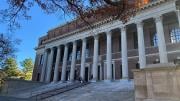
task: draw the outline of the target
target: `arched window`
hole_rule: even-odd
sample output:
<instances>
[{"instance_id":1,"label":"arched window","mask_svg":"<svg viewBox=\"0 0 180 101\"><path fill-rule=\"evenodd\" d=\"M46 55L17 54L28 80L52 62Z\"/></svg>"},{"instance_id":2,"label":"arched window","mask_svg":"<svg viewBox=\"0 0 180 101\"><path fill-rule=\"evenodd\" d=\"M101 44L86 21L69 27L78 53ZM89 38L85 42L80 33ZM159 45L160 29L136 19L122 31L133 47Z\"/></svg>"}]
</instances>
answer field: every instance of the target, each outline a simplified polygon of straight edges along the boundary
<instances>
[{"instance_id":1,"label":"arched window","mask_svg":"<svg viewBox=\"0 0 180 101\"><path fill-rule=\"evenodd\" d=\"M180 42L180 28L173 28L170 33L171 41L171 43L176 43Z\"/></svg>"},{"instance_id":2,"label":"arched window","mask_svg":"<svg viewBox=\"0 0 180 101\"><path fill-rule=\"evenodd\" d=\"M153 37L153 46L156 47L158 46L158 42L157 33L155 33Z\"/></svg>"}]
</instances>

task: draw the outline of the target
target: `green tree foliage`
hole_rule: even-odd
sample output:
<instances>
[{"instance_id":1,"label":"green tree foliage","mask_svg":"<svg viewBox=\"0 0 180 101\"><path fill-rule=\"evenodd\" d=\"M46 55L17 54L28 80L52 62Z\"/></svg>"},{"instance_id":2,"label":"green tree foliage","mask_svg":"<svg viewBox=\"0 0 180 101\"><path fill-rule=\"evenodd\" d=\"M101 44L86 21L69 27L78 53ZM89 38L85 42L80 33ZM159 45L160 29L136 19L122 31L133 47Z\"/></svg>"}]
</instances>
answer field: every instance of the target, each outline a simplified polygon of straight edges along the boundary
<instances>
[{"instance_id":1,"label":"green tree foliage","mask_svg":"<svg viewBox=\"0 0 180 101\"><path fill-rule=\"evenodd\" d=\"M32 59L30 58L29 58L25 59L25 60L21 62L21 66L23 67L22 71L24 74L24 79L27 80L31 80L32 77L33 67L34 64Z\"/></svg>"},{"instance_id":2,"label":"green tree foliage","mask_svg":"<svg viewBox=\"0 0 180 101\"><path fill-rule=\"evenodd\" d=\"M21 71L18 69L18 66L16 60L13 58L8 58L7 60L6 58L5 64L4 62L3 68L2 68L5 73L6 73L8 77L18 77L22 75Z\"/></svg>"},{"instance_id":3,"label":"green tree foliage","mask_svg":"<svg viewBox=\"0 0 180 101\"><path fill-rule=\"evenodd\" d=\"M11 57L15 57L15 53L17 50L15 46L19 44L20 44L20 40L16 39L12 39L12 35L11 37L7 35L3 34L0 34L0 69L4 64L4 63L7 59Z\"/></svg>"},{"instance_id":4,"label":"green tree foliage","mask_svg":"<svg viewBox=\"0 0 180 101\"><path fill-rule=\"evenodd\" d=\"M0 92L2 88L5 83L4 80L7 76L4 71L0 70Z\"/></svg>"}]
</instances>

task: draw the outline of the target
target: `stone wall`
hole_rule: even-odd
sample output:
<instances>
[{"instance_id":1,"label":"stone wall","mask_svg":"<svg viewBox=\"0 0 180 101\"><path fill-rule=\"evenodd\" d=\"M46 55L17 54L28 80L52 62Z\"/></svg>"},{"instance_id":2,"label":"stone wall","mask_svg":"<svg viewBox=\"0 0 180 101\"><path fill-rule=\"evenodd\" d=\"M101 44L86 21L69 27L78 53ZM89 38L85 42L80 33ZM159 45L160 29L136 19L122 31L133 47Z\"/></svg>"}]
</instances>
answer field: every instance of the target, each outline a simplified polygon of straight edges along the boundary
<instances>
[{"instance_id":1,"label":"stone wall","mask_svg":"<svg viewBox=\"0 0 180 101\"><path fill-rule=\"evenodd\" d=\"M33 81L28 81L16 79L7 79L6 81L5 79L5 84L2 89L0 93L0 95L9 95L19 92L35 88L36 87L44 85L46 83L42 83Z\"/></svg>"},{"instance_id":2,"label":"stone wall","mask_svg":"<svg viewBox=\"0 0 180 101\"><path fill-rule=\"evenodd\" d=\"M135 101L180 101L180 66L178 66L171 64L152 64L154 65L147 66L147 68L139 70L134 70L134 75L135 93Z\"/></svg>"}]
</instances>

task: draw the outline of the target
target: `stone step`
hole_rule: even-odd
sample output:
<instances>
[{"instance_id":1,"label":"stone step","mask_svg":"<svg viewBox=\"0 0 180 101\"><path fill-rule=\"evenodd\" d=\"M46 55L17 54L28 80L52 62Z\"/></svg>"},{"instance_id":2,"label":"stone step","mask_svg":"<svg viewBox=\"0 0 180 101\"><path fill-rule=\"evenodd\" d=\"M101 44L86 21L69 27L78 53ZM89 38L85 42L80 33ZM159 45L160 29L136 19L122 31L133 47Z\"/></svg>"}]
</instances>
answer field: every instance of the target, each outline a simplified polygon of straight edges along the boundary
<instances>
[{"instance_id":1,"label":"stone step","mask_svg":"<svg viewBox=\"0 0 180 101\"><path fill-rule=\"evenodd\" d=\"M50 90L46 92L43 92L43 93L30 97L33 99L41 100L49 97L54 96L58 94L66 92L76 88L81 87L90 83L72 83L74 84L66 85L66 86L55 89Z\"/></svg>"}]
</instances>

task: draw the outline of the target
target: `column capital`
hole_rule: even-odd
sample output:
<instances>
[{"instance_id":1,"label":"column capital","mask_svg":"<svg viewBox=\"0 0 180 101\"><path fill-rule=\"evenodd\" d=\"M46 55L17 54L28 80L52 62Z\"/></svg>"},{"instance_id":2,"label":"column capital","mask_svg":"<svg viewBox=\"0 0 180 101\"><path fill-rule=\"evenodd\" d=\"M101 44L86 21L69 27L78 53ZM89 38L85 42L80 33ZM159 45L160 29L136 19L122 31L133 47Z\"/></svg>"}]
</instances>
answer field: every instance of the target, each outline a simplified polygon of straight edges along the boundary
<instances>
[{"instance_id":1,"label":"column capital","mask_svg":"<svg viewBox=\"0 0 180 101\"><path fill-rule=\"evenodd\" d=\"M143 21L137 21L134 23L138 26L136 27L142 27L144 25Z\"/></svg>"},{"instance_id":2,"label":"column capital","mask_svg":"<svg viewBox=\"0 0 180 101\"><path fill-rule=\"evenodd\" d=\"M105 31L106 35L111 35L112 33L112 31L110 30L106 32Z\"/></svg>"},{"instance_id":3,"label":"column capital","mask_svg":"<svg viewBox=\"0 0 180 101\"><path fill-rule=\"evenodd\" d=\"M61 48L61 45L59 45L55 47L57 47L57 49L59 49Z\"/></svg>"},{"instance_id":4,"label":"column capital","mask_svg":"<svg viewBox=\"0 0 180 101\"><path fill-rule=\"evenodd\" d=\"M77 41L76 40L72 42L73 46L76 45L77 45Z\"/></svg>"},{"instance_id":5,"label":"column capital","mask_svg":"<svg viewBox=\"0 0 180 101\"><path fill-rule=\"evenodd\" d=\"M50 51L54 51L54 47L52 47L51 46Z\"/></svg>"},{"instance_id":6,"label":"column capital","mask_svg":"<svg viewBox=\"0 0 180 101\"><path fill-rule=\"evenodd\" d=\"M88 41L87 40L87 38L80 39L84 42Z\"/></svg>"},{"instance_id":7,"label":"column capital","mask_svg":"<svg viewBox=\"0 0 180 101\"><path fill-rule=\"evenodd\" d=\"M66 43L65 42L64 46L68 46L70 44Z\"/></svg>"},{"instance_id":8,"label":"column capital","mask_svg":"<svg viewBox=\"0 0 180 101\"><path fill-rule=\"evenodd\" d=\"M162 15L158 15L154 17L156 23L157 22L162 22Z\"/></svg>"},{"instance_id":9,"label":"column capital","mask_svg":"<svg viewBox=\"0 0 180 101\"><path fill-rule=\"evenodd\" d=\"M98 39L99 37L99 35L94 35L94 39Z\"/></svg>"},{"instance_id":10,"label":"column capital","mask_svg":"<svg viewBox=\"0 0 180 101\"><path fill-rule=\"evenodd\" d=\"M121 31L125 31L126 30L126 26L122 26L120 27Z\"/></svg>"}]
</instances>

